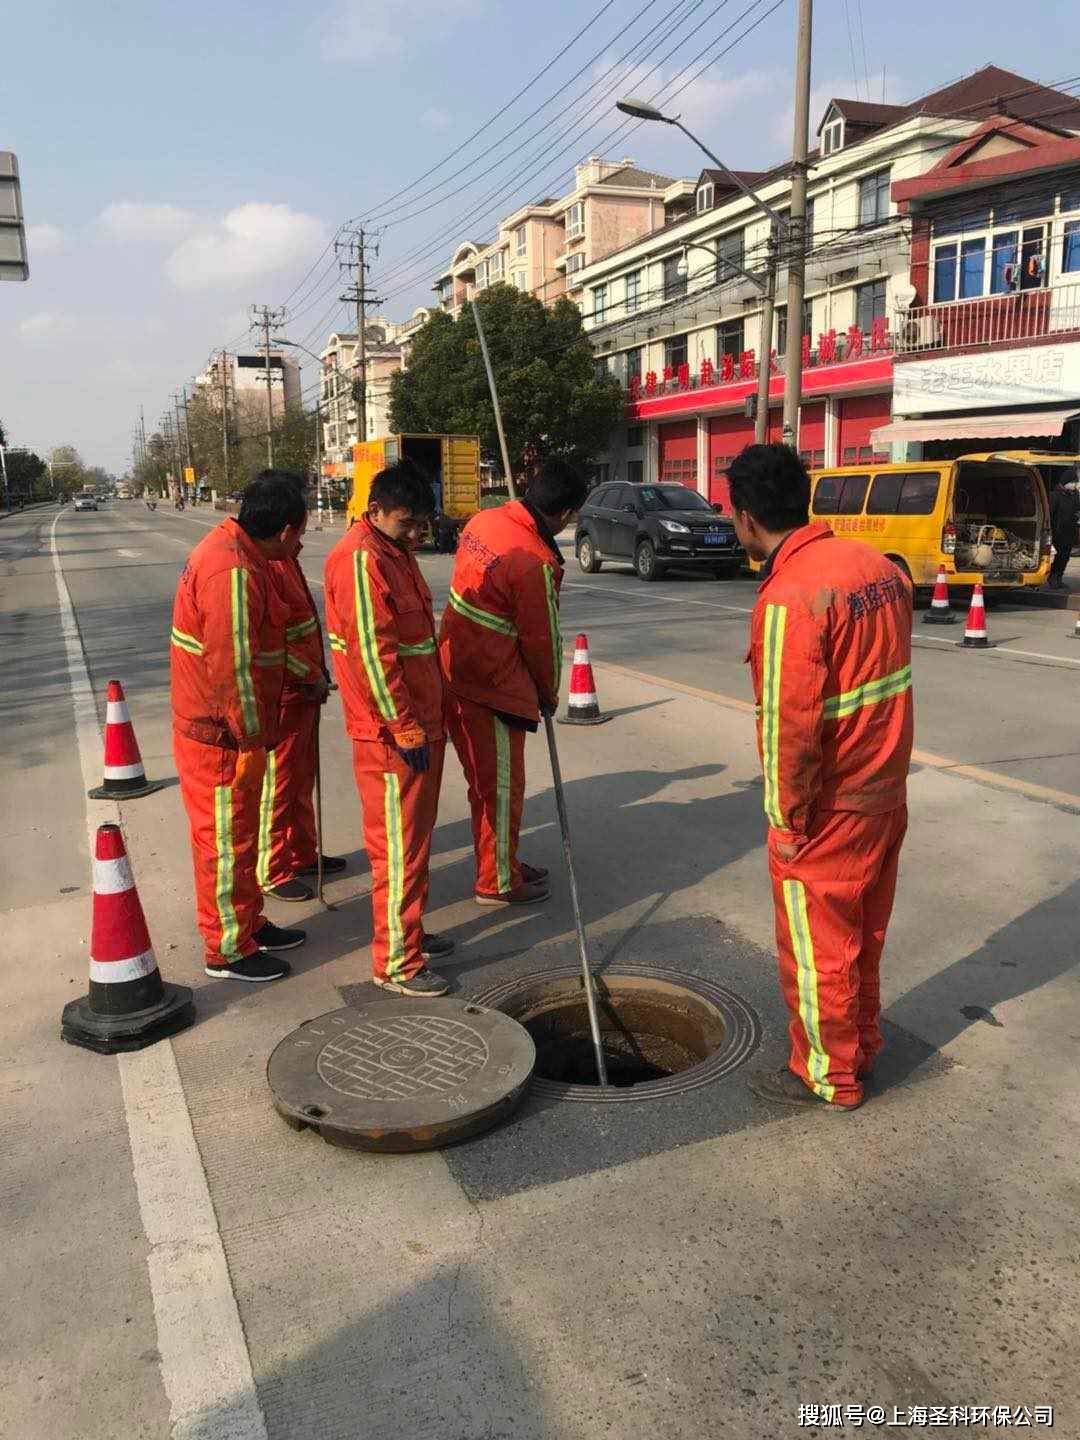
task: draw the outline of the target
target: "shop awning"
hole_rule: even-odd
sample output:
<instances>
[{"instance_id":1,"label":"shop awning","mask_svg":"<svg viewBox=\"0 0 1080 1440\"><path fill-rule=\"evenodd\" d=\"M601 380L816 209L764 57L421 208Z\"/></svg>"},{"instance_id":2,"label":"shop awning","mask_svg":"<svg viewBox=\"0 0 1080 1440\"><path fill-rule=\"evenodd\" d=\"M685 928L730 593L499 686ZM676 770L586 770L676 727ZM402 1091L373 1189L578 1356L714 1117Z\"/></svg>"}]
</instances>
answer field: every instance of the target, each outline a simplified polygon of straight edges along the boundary
<instances>
[{"instance_id":1,"label":"shop awning","mask_svg":"<svg viewBox=\"0 0 1080 1440\"><path fill-rule=\"evenodd\" d=\"M872 443L880 445L901 441L920 441L982 439L1035 436L1060 436L1067 421L1076 418L1079 412L1073 407L1024 412L997 413L989 415L894 421L871 432Z\"/></svg>"}]
</instances>

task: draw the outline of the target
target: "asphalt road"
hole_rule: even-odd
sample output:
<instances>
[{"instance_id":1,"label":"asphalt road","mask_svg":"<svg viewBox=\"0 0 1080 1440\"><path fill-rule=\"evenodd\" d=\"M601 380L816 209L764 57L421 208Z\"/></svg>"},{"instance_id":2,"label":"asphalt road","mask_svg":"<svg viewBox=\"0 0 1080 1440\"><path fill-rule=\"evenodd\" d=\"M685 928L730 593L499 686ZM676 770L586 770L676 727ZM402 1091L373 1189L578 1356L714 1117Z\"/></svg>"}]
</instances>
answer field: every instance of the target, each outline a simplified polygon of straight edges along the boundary
<instances>
[{"instance_id":1,"label":"asphalt road","mask_svg":"<svg viewBox=\"0 0 1080 1440\"><path fill-rule=\"evenodd\" d=\"M59 1044L59 1009L85 986L90 910L86 828L117 813L84 798L101 758L84 673L100 708L108 678L124 680L149 774L170 780L167 635L172 591L185 554L213 517L120 504L96 514L30 512L0 523L0 615L6 660L0 731L0 895L7 945L7 1002L0 1012L0 1143L5 1232L0 1434L46 1440L147 1437L487 1440L856 1434L855 1427L799 1425L799 1404L917 1406L1055 1405L1057 1433L1080 1434L1080 1389L1070 1360L1077 1313L1076 962L1080 797L1075 695L1079 657L1063 612L995 608L990 652L967 652L918 632L915 660L918 759L911 778L911 826L883 978L890 1047L881 1094L854 1116L787 1117L749 1100L740 1072L683 1097L613 1106L529 1101L509 1126L446 1152L405 1158L354 1155L287 1129L269 1107L262 1070L274 1043L303 1020L369 994L367 876L345 740L333 704L323 725L327 844L352 862L329 892L338 910L282 906L273 918L309 926L292 980L251 994L204 977L193 923L185 826L175 784L120 811L161 968L197 990L198 1024L171 1042L118 1062ZM755 1063L781 1063L785 1019L776 994L760 800L743 654L753 584L670 578L649 587L610 569L586 578L569 565L563 629L589 633L608 726L559 734L590 938L600 963L655 963L730 986L759 1014L763 1034ZM547 908L508 918L472 907L467 817L460 772L450 762L435 842L430 923L461 942L453 976L466 995L518 973L575 959L563 884ZM531 744L525 854L555 868L559 857L546 756ZM303 559L313 581L337 532L311 533ZM422 561L439 604L451 565L433 556Z\"/></svg>"}]
</instances>

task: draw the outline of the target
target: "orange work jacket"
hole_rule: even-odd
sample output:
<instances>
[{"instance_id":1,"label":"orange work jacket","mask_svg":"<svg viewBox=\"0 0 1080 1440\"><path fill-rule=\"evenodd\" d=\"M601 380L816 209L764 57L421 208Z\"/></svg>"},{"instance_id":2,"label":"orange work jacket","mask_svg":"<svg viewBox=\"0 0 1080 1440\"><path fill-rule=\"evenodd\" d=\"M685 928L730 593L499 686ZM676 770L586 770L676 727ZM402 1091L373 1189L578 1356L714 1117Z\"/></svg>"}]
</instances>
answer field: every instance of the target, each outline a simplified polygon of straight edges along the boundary
<instances>
[{"instance_id":1,"label":"orange work jacket","mask_svg":"<svg viewBox=\"0 0 1080 1440\"><path fill-rule=\"evenodd\" d=\"M279 705L284 676L286 608L273 585L269 562L231 516L208 533L192 551L179 580L174 602L171 636L171 703L174 725L183 735L200 742L240 750L263 748L276 744Z\"/></svg>"},{"instance_id":2,"label":"orange work jacket","mask_svg":"<svg viewBox=\"0 0 1080 1440\"><path fill-rule=\"evenodd\" d=\"M448 689L468 700L536 723L540 705L554 709L559 699L562 660L559 603L564 564L557 548L541 534L535 517L522 502L513 502L476 514L463 529L458 544L448 604L442 615L439 657Z\"/></svg>"},{"instance_id":3,"label":"orange work jacket","mask_svg":"<svg viewBox=\"0 0 1080 1440\"><path fill-rule=\"evenodd\" d=\"M912 588L909 580L884 556L860 542L835 537L825 524L815 523L796 530L780 547L759 589L751 623L750 660L757 706L758 745L763 767L765 814L779 841L799 844L817 811L885 812L904 805L913 734L911 671Z\"/></svg>"},{"instance_id":4,"label":"orange work jacket","mask_svg":"<svg viewBox=\"0 0 1080 1440\"><path fill-rule=\"evenodd\" d=\"M376 740L406 749L444 738L442 681L436 651L432 596L412 553L382 534L364 516L339 540L327 557L325 568L326 621L335 674L343 700L348 734L355 740Z\"/></svg>"},{"instance_id":5,"label":"orange work jacket","mask_svg":"<svg viewBox=\"0 0 1080 1440\"><path fill-rule=\"evenodd\" d=\"M282 704L311 703L310 688L326 673L322 634L317 609L305 576L296 557L288 560L271 561L269 567L276 590L285 608L285 669Z\"/></svg>"}]
</instances>

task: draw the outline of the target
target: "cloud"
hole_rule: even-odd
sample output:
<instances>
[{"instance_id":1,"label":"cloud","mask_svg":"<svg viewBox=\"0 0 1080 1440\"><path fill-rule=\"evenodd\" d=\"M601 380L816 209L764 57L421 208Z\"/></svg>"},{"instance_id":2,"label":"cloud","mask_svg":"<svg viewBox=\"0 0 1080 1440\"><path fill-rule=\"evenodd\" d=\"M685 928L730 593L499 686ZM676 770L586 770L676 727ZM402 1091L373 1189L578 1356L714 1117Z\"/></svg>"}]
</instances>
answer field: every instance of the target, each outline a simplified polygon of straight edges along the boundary
<instances>
[{"instance_id":1,"label":"cloud","mask_svg":"<svg viewBox=\"0 0 1080 1440\"><path fill-rule=\"evenodd\" d=\"M404 54L407 43L411 49L416 45L418 36L438 38L452 31L456 22L477 18L486 8L485 0L337 0L336 8L322 21L321 51L324 59L330 61L373 62Z\"/></svg>"},{"instance_id":2,"label":"cloud","mask_svg":"<svg viewBox=\"0 0 1080 1440\"><path fill-rule=\"evenodd\" d=\"M172 243L198 223L198 217L191 212L167 203L116 202L105 207L98 219L98 225L110 238L123 242Z\"/></svg>"},{"instance_id":3,"label":"cloud","mask_svg":"<svg viewBox=\"0 0 1080 1440\"><path fill-rule=\"evenodd\" d=\"M421 125L434 131L441 132L450 129L453 124L453 117L449 112L438 107L433 106L427 108L419 117Z\"/></svg>"},{"instance_id":4,"label":"cloud","mask_svg":"<svg viewBox=\"0 0 1080 1440\"><path fill-rule=\"evenodd\" d=\"M73 336L77 329L77 323L74 316L67 311L46 309L34 313L27 317L19 324L18 333L25 340L35 343L49 343L63 341Z\"/></svg>"},{"instance_id":5,"label":"cloud","mask_svg":"<svg viewBox=\"0 0 1080 1440\"><path fill-rule=\"evenodd\" d=\"M209 290L268 275L295 261L309 257L324 241L324 226L317 218L292 210L288 205L248 202L226 213L220 220L203 222L166 257L165 274L178 289L189 291Z\"/></svg>"},{"instance_id":6,"label":"cloud","mask_svg":"<svg viewBox=\"0 0 1080 1440\"><path fill-rule=\"evenodd\" d=\"M63 249L64 235L59 227L50 223L31 224L27 228L27 239L31 261L35 256L57 254Z\"/></svg>"}]
</instances>

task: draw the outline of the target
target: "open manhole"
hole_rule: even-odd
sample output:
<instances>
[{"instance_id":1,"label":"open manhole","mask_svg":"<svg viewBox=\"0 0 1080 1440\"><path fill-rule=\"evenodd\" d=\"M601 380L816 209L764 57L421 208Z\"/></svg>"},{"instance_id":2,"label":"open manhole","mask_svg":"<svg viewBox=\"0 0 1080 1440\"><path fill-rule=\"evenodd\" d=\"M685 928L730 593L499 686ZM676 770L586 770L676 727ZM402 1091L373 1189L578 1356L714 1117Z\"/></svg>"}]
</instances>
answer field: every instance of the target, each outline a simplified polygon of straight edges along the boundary
<instances>
[{"instance_id":1,"label":"open manhole","mask_svg":"<svg viewBox=\"0 0 1080 1440\"><path fill-rule=\"evenodd\" d=\"M753 1052L761 1038L757 1014L734 992L693 976L647 966L623 966L596 977L601 1038L609 1077L609 1088L598 1088L583 982L578 967L552 969L512 980L479 996L478 1003L501 1011L518 1021L532 1037L538 1054L531 1086L534 1092L571 1100L615 1102L648 1099L681 1093L712 1082L740 1066Z\"/></svg>"}]
</instances>

